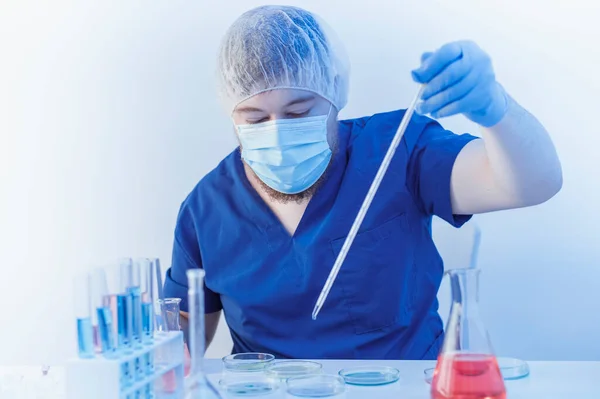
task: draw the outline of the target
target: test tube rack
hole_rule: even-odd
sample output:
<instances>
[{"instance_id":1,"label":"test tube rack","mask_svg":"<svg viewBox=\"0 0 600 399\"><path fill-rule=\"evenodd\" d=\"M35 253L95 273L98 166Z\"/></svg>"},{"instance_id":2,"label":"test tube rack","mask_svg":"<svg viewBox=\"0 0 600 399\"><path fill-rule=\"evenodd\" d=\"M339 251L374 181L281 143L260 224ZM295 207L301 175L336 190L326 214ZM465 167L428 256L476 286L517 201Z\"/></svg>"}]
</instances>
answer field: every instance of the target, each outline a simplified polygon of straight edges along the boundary
<instances>
[{"instance_id":1,"label":"test tube rack","mask_svg":"<svg viewBox=\"0 0 600 399\"><path fill-rule=\"evenodd\" d=\"M130 352L125 353L114 359L103 358L101 354L94 358L88 359L75 358L68 361L66 365L66 399L179 399L184 397L184 350L183 332L179 331L161 332L156 331L151 343L143 344L132 348Z\"/></svg>"}]
</instances>

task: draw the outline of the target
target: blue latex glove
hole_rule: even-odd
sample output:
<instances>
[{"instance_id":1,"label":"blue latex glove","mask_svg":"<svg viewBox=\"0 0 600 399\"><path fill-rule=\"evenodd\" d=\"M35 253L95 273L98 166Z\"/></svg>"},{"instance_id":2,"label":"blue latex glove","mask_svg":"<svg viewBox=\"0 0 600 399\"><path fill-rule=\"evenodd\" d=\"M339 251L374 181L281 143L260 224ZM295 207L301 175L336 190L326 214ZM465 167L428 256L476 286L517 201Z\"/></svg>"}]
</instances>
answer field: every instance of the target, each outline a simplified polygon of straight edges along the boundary
<instances>
[{"instance_id":1,"label":"blue latex glove","mask_svg":"<svg viewBox=\"0 0 600 399\"><path fill-rule=\"evenodd\" d=\"M416 111L421 114L429 114L434 118L448 117L457 114L463 114L472 121L480 125L488 127L496 124L503 118L507 111L507 98L506 93L502 87L496 80L491 60L487 54L474 43L469 41L460 41L447 44L435 52L423 54L420 67L412 71L413 78L416 82L426 84L422 97L422 102L418 104Z\"/></svg>"}]
</instances>

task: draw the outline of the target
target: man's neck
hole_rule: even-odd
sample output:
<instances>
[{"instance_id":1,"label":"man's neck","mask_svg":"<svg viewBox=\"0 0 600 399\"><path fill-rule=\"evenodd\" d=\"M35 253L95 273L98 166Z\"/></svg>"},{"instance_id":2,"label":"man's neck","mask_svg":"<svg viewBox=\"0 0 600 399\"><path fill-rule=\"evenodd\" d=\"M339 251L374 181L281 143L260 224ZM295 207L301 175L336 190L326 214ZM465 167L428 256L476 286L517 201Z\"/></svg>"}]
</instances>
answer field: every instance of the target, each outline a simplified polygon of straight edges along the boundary
<instances>
[{"instance_id":1,"label":"man's neck","mask_svg":"<svg viewBox=\"0 0 600 399\"><path fill-rule=\"evenodd\" d=\"M244 170L250 184L279 220L291 237L295 232L302 218L310 200L309 198L300 202L292 201L284 203L271 198L267 192L264 189L257 177L246 163L244 163Z\"/></svg>"}]
</instances>

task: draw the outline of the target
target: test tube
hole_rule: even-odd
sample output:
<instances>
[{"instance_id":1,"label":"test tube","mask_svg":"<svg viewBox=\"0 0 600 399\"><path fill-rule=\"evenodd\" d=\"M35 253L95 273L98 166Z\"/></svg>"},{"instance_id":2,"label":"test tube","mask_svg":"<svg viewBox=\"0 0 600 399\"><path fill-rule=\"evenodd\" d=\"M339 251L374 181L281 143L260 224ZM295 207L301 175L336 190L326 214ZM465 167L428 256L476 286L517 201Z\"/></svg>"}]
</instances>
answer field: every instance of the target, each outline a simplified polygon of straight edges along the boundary
<instances>
[{"instance_id":1,"label":"test tube","mask_svg":"<svg viewBox=\"0 0 600 399\"><path fill-rule=\"evenodd\" d=\"M91 315L90 313L92 330L94 350L96 354L102 354L102 346L100 334L98 314L95 310L96 306L95 302L97 294L96 289L97 288L94 282L94 276L92 272L90 275L90 293Z\"/></svg>"},{"instance_id":2,"label":"test tube","mask_svg":"<svg viewBox=\"0 0 600 399\"><path fill-rule=\"evenodd\" d=\"M138 349L142 347L141 338L141 305L140 282L140 267L138 262L133 262L131 258L122 258L119 263L121 268L121 279L122 289L127 297L126 302L128 309L128 314L127 323L130 341L130 347L133 349ZM133 369L135 374L135 378L142 379L145 373L145 363L137 356L133 361Z\"/></svg>"},{"instance_id":3,"label":"test tube","mask_svg":"<svg viewBox=\"0 0 600 399\"><path fill-rule=\"evenodd\" d=\"M118 330L118 339L119 347L131 353L133 346L133 314L132 296L128 291L128 289L131 285L133 270L131 258L121 258L118 263L120 276L119 281L119 290L117 293Z\"/></svg>"},{"instance_id":4,"label":"test tube","mask_svg":"<svg viewBox=\"0 0 600 399\"><path fill-rule=\"evenodd\" d=\"M104 357L109 358L117 358L119 354L117 350L117 346L115 340L114 319L114 314L111 306L105 269L97 268L92 271L91 277L92 290L93 294L92 301L93 310L92 314L96 314L96 318L98 322L98 331L101 347L101 351Z\"/></svg>"},{"instance_id":5,"label":"test tube","mask_svg":"<svg viewBox=\"0 0 600 399\"><path fill-rule=\"evenodd\" d=\"M132 352L131 339L131 296L126 293L123 280L127 281L130 273L127 266L130 261L128 258L122 258L117 262L109 266L107 271L108 294L104 299L104 306L110 309L113 316L113 333L116 337L116 345L119 356ZM123 362L121 366L121 382L123 386L128 386L132 384L135 378L134 367L130 362Z\"/></svg>"},{"instance_id":6,"label":"test tube","mask_svg":"<svg viewBox=\"0 0 600 399\"><path fill-rule=\"evenodd\" d=\"M127 290L131 296L132 304L132 332L133 344L138 348L142 346L142 315L141 292L141 263L137 260L131 264L131 276Z\"/></svg>"},{"instance_id":7,"label":"test tube","mask_svg":"<svg viewBox=\"0 0 600 399\"><path fill-rule=\"evenodd\" d=\"M74 288L75 296L74 298L75 314L77 326L78 350L78 356L83 359L95 358L95 354L93 342L93 332L91 320L90 291L90 277L88 273L79 274L75 277Z\"/></svg>"},{"instance_id":8,"label":"test tube","mask_svg":"<svg viewBox=\"0 0 600 399\"><path fill-rule=\"evenodd\" d=\"M154 330L154 315L153 302L154 294L153 277L154 275L152 266L152 262L148 259L140 259L138 262L140 266L141 276L141 287L142 327L142 342L145 344L151 344L152 342Z\"/></svg>"},{"instance_id":9,"label":"test tube","mask_svg":"<svg viewBox=\"0 0 600 399\"><path fill-rule=\"evenodd\" d=\"M154 289L153 288L154 297L152 298L152 302L155 307L155 331L159 331L163 332L168 331L166 324L166 314L163 306L157 305L159 301L164 301L164 296L162 278L162 272L159 258L152 258L151 260L154 277L152 284Z\"/></svg>"},{"instance_id":10,"label":"test tube","mask_svg":"<svg viewBox=\"0 0 600 399\"><path fill-rule=\"evenodd\" d=\"M154 319L152 297L153 299L153 286L152 282L153 274L152 262L146 258L138 259L136 262L139 266L141 277L140 285L141 297L141 340L144 345L151 345L153 340ZM151 375L154 371L154 355L152 351L148 351L144 357L144 361L147 375Z\"/></svg>"}]
</instances>

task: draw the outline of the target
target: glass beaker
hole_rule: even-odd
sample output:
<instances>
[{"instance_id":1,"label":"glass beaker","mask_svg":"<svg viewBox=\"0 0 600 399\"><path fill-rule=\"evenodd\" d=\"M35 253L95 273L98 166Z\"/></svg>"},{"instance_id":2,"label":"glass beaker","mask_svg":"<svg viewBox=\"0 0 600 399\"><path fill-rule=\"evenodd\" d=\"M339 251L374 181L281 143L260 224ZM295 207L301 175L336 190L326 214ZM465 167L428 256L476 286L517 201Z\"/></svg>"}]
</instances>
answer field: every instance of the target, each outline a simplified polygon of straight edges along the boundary
<instances>
[{"instance_id":1,"label":"glass beaker","mask_svg":"<svg viewBox=\"0 0 600 399\"><path fill-rule=\"evenodd\" d=\"M506 390L502 375L487 332L480 315L479 304L479 281L480 269L469 268L451 270L447 272L451 285L452 301L443 344L438 358L431 385L431 399L506 399Z\"/></svg>"},{"instance_id":2,"label":"glass beaker","mask_svg":"<svg viewBox=\"0 0 600 399\"><path fill-rule=\"evenodd\" d=\"M181 299L179 298L166 298L163 300L158 300L157 302L159 306L161 314L164 315L164 323L161 325L168 331L181 331L180 307ZM190 371L191 363L190 354L187 342L184 342L184 356L185 360L184 367L184 375L188 376Z\"/></svg>"},{"instance_id":3,"label":"glass beaker","mask_svg":"<svg viewBox=\"0 0 600 399\"><path fill-rule=\"evenodd\" d=\"M159 314L165 314L165 319L163 325L166 331L181 331L180 314L180 308L181 298L166 298L163 300L159 299L157 302L159 306Z\"/></svg>"},{"instance_id":4,"label":"glass beaker","mask_svg":"<svg viewBox=\"0 0 600 399\"><path fill-rule=\"evenodd\" d=\"M186 399L219 399L222 397L207 378L203 368L203 363L205 347L204 304L204 279L205 273L203 269L191 269L186 272L188 281L189 325L189 343L191 351L191 368L190 373L186 380Z\"/></svg>"}]
</instances>

